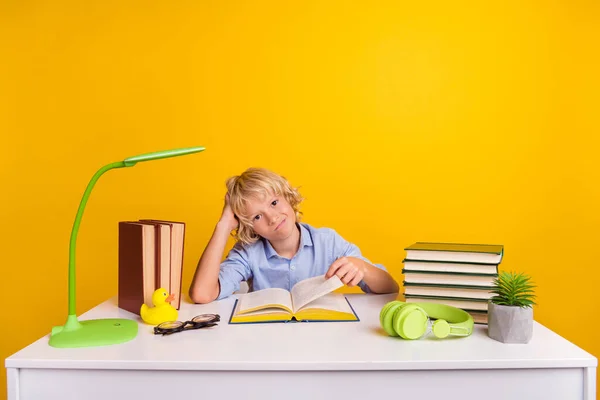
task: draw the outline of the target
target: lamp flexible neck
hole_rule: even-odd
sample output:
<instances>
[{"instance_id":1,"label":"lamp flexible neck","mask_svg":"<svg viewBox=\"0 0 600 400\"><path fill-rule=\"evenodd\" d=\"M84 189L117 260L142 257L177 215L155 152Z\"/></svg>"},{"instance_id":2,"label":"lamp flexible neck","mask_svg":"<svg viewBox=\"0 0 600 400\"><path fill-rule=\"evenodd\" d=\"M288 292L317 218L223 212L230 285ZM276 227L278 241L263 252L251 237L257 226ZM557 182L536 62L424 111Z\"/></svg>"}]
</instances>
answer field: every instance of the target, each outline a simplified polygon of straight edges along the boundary
<instances>
[{"instance_id":1,"label":"lamp flexible neck","mask_svg":"<svg viewBox=\"0 0 600 400\"><path fill-rule=\"evenodd\" d=\"M84 193L79 206L72 229L70 240L69 259L69 294L68 303L69 315L76 315L76 267L75 269L76 244L77 236L82 217L87 201L94 186L100 176L110 169L120 168L128 166L122 161L109 164L99 169L93 176L87 186Z\"/></svg>"}]
</instances>

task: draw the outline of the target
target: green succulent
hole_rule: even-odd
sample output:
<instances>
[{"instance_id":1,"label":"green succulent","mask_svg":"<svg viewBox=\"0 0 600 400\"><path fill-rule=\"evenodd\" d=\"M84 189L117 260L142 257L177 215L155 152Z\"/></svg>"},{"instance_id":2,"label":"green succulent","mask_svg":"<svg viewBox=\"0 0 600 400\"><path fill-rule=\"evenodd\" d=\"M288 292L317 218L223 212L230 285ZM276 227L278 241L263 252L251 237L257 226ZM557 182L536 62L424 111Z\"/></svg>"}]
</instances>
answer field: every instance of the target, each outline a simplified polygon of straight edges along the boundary
<instances>
[{"instance_id":1,"label":"green succulent","mask_svg":"<svg viewBox=\"0 0 600 400\"><path fill-rule=\"evenodd\" d=\"M489 300L493 303L499 305L520 307L524 308L531 307L536 304L534 300L536 296L533 289L536 287L531 282L531 277L523 273L507 272L501 272L493 282L493 290L490 291L496 295Z\"/></svg>"}]
</instances>

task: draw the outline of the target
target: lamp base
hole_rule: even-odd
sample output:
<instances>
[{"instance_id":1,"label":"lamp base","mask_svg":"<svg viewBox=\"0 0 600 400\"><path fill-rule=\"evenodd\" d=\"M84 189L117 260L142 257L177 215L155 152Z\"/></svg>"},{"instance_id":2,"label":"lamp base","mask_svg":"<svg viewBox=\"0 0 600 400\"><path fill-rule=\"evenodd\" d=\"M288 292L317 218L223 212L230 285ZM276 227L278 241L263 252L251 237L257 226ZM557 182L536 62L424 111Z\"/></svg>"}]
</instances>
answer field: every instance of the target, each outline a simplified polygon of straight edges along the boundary
<instances>
[{"instance_id":1,"label":"lamp base","mask_svg":"<svg viewBox=\"0 0 600 400\"><path fill-rule=\"evenodd\" d=\"M103 346L123 343L133 339L137 336L138 330L138 325L136 321L125 319L101 319L78 321L75 315L69 315L66 324L62 326L53 327L49 341L49 346L60 348L90 347Z\"/></svg>"}]
</instances>

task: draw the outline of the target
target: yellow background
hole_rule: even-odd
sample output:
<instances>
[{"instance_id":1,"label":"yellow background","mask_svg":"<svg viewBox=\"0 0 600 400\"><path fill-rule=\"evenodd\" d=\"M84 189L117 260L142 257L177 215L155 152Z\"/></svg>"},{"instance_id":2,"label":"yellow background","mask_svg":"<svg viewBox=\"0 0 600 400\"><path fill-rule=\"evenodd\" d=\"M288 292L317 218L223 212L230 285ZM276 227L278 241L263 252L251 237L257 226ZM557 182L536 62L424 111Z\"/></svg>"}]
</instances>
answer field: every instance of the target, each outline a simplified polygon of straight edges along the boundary
<instances>
[{"instance_id":1,"label":"yellow background","mask_svg":"<svg viewBox=\"0 0 600 400\"><path fill-rule=\"evenodd\" d=\"M304 222L334 228L376 262L383 263L400 283L404 248L416 241L444 241L504 244L506 254L500 269L529 272L539 287L535 319L594 355L600 355L600 346L594 336L599 322L589 319L598 308L600 201L598 154L600 146L599 5L598 1L428 2L419 5L412 1L243 2L193 1L169 2L79 2L60 0L52 2L3 1L0 5L0 154L3 320L10 329L2 329L1 354L3 359L65 322L67 307L68 239L77 207L88 180L100 166L138 153L203 144L208 150L197 155L142 164L103 175L92 195L81 226L77 251L78 315L117 293L117 221L153 217L187 222L184 282L187 291L196 263L221 212L225 179L253 165L271 168L302 187ZM0 392L5 395L5 377Z\"/></svg>"}]
</instances>

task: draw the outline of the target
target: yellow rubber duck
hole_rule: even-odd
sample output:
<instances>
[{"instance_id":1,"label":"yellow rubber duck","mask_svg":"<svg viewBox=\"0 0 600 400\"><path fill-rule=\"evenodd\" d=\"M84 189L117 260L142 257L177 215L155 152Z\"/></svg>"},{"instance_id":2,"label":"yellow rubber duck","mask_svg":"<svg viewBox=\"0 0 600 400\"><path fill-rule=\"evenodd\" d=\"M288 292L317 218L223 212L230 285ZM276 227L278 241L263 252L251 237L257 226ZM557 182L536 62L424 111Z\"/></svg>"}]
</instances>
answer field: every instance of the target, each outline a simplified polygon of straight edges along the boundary
<instances>
[{"instance_id":1,"label":"yellow rubber duck","mask_svg":"<svg viewBox=\"0 0 600 400\"><path fill-rule=\"evenodd\" d=\"M172 306L169 303L174 300L174 294L169 295L164 288L159 288L153 293L152 300L154 307L149 307L145 304L142 304L140 311L140 316L145 323L152 325L158 325L163 322L170 321L176 321L178 316L178 311Z\"/></svg>"}]
</instances>

